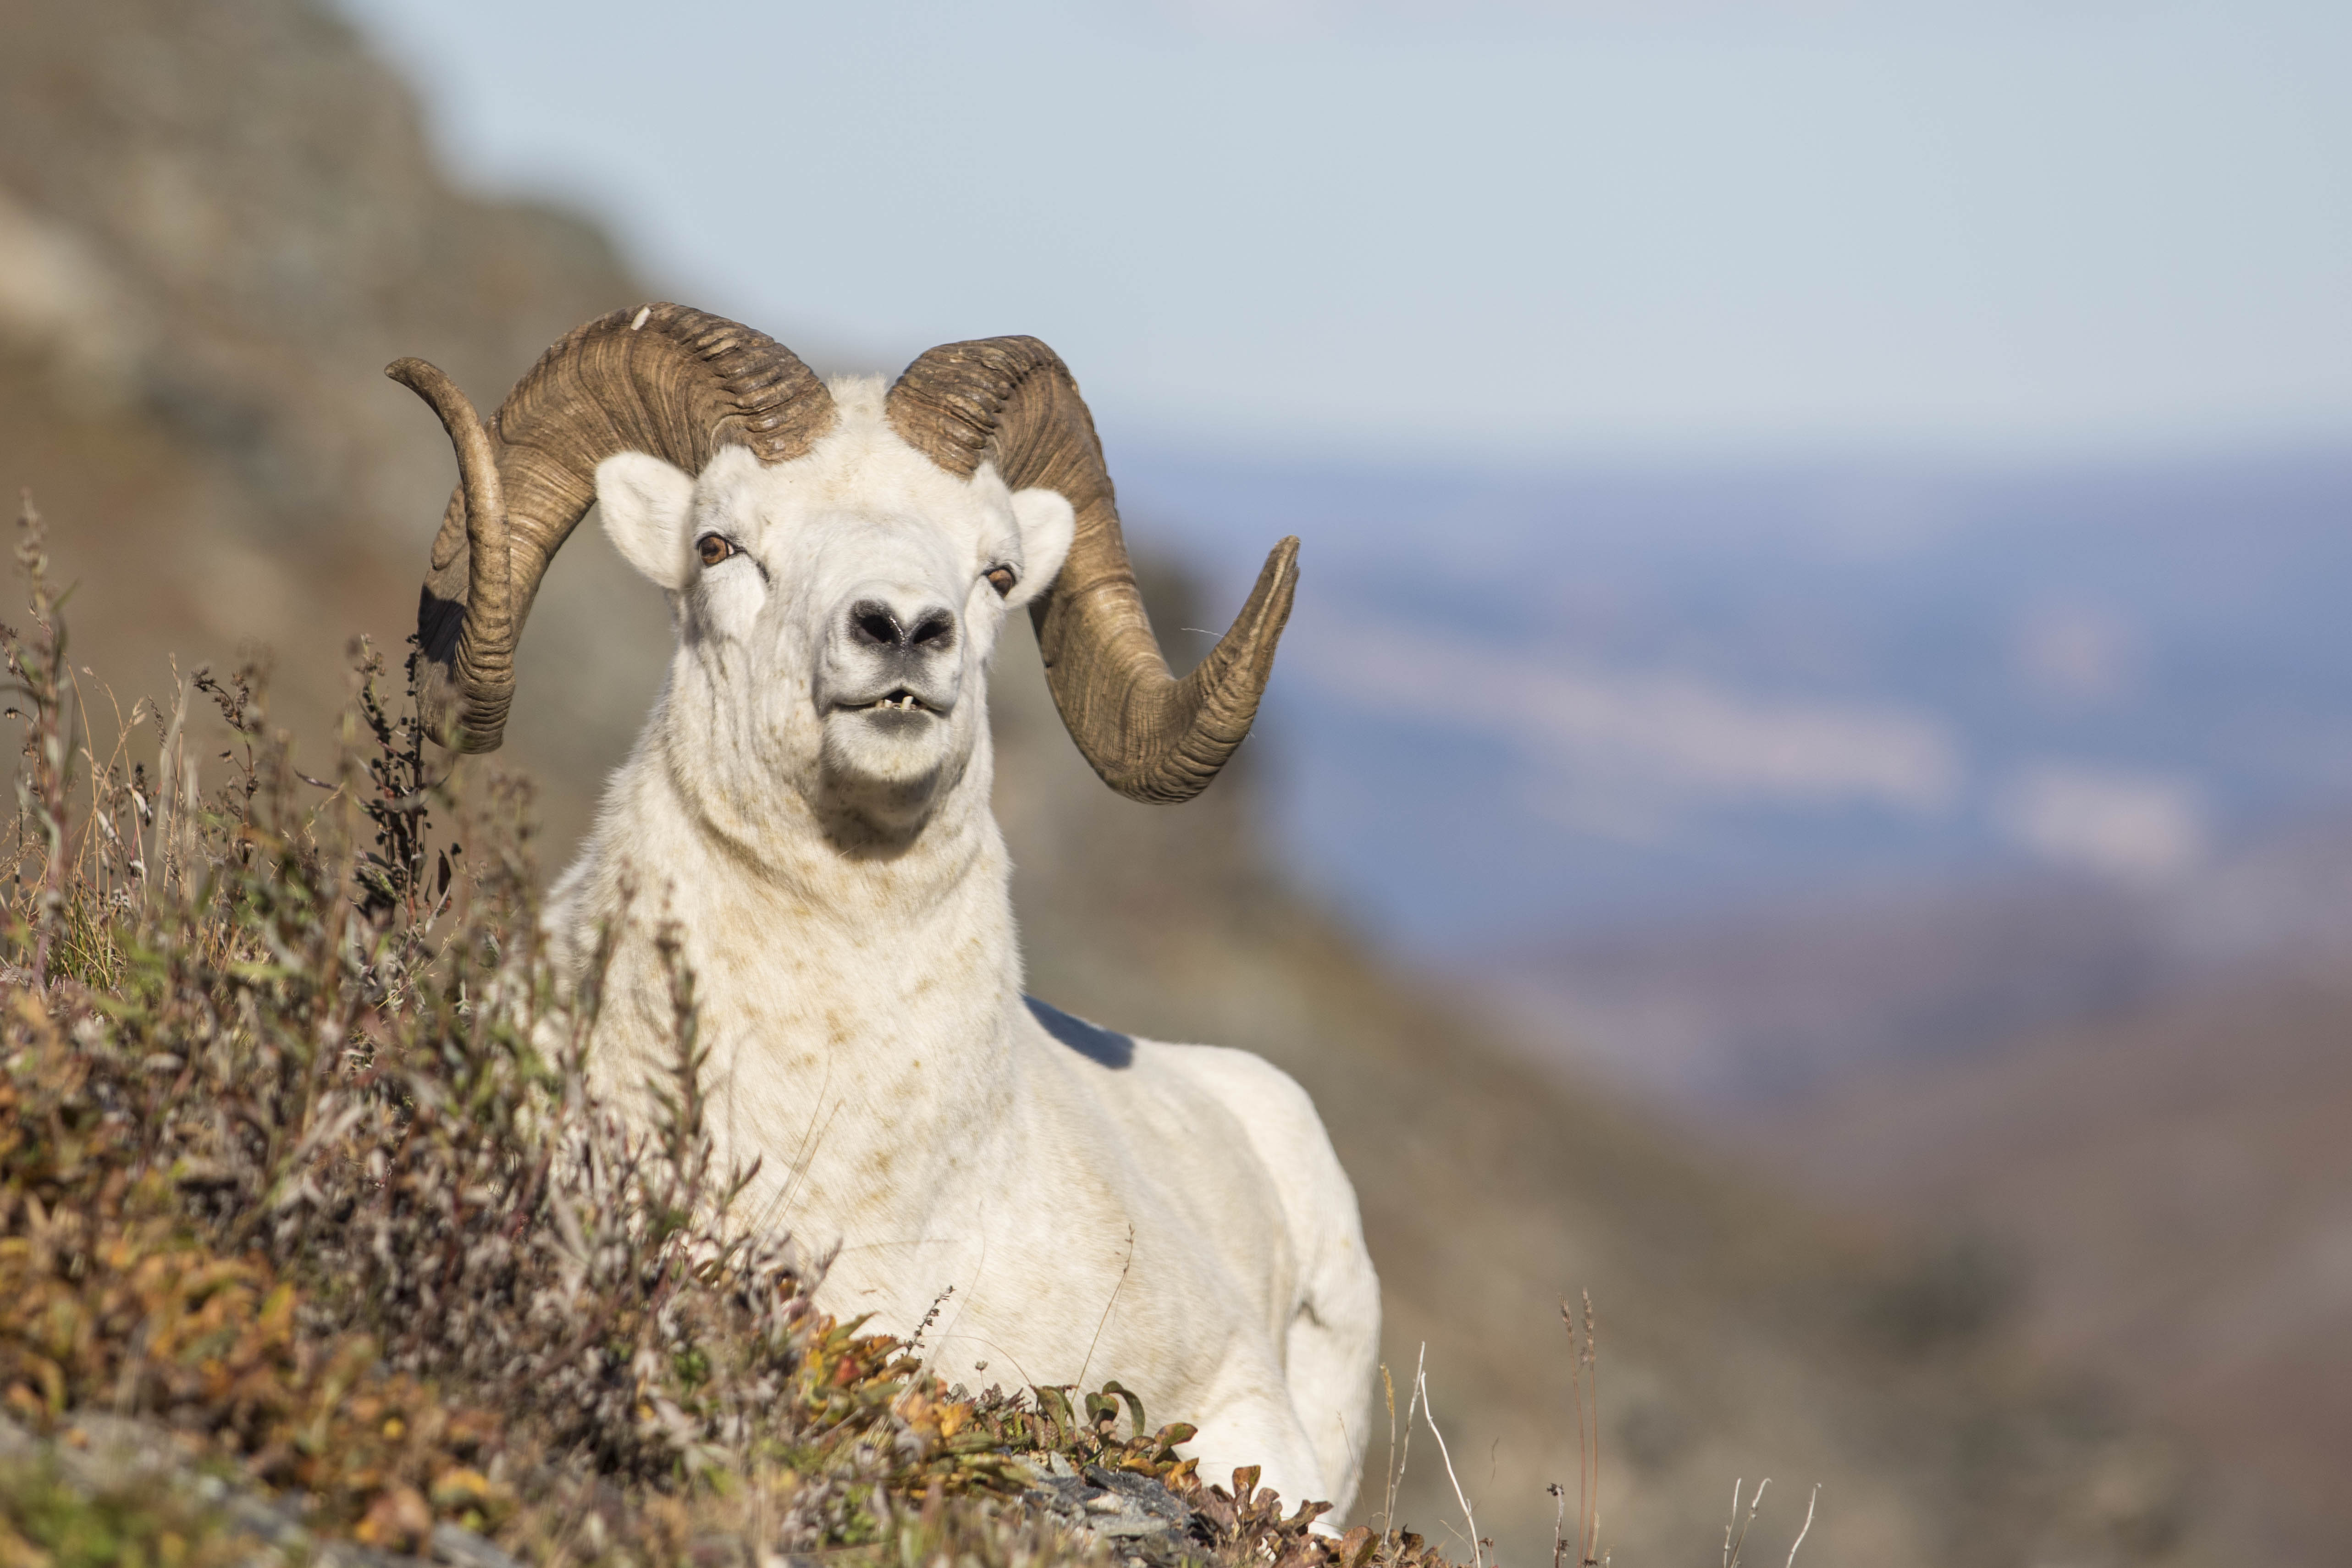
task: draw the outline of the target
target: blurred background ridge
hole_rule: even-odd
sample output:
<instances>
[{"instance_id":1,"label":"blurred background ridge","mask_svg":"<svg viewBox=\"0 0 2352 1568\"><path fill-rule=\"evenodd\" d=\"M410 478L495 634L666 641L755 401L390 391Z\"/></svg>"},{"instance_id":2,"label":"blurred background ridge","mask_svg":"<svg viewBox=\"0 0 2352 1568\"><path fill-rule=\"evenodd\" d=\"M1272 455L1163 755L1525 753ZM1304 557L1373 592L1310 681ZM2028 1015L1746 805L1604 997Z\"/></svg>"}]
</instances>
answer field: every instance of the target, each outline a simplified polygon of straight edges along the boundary
<instances>
[{"instance_id":1,"label":"blurred background ridge","mask_svg":"<svg viewBox=\"0 0 2352 1568\"><path fill-rule=\"evenodd\" d=\"M356 632L397 649L451 471L434 421L379 369L406 353L442 363L486 406L564 329L614 306L678 297L772 331L822 368L892 369L935 341L1034 331L1087 384L1171 651L1202 652L1274 537L1302 534L1306 585L1258 734L1216 791L1175 812L1111 798L1061 735L1022 631L997 672L1003 815L1035 991L1116 1027L1258 1048L1309 1086L1361 1190L1399 1365L1426 1342L1438 1416L1507 1563L1540 1562L1575 1440L1558 1300L1589 1288L1601 1310L1607 1540L1622 1562L1693 1561L1716 1550L1726 1479L1826 1484L1807 1563L2335 1563L2352 1515L2352 16L2334 6L1488 4L675 5L364 0L0 0L0 482L34 488L69 577L77 657L129 704L182 666L270 650L276 717L322 746ZM537 778L554 869L660 680L663 607L585 529L537 605L504 764ZM1458 1510L1423 1469L1399 1510L1439 1540Z\"/></svg>"}]
</instances>

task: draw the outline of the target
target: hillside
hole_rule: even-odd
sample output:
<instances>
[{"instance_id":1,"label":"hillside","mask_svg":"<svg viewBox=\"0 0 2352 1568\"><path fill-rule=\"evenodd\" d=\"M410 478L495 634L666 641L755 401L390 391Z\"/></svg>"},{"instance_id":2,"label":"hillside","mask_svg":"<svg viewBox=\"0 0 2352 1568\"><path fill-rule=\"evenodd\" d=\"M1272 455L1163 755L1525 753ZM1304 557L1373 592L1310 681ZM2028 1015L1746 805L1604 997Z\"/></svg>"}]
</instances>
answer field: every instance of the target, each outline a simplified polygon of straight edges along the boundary
<instances>
[{"instance_id":1,"label":"hillside","mask_svg":"<svg viewBox=\"0 0 2352 1568\"><path fill-rule=\"evenodd\" d=\"M2210 1457L2206 1479L2241 1538L2268 1562L2332 1562L2352 1517L2341 1482L2342 1457L2352 1450L2352 1148L2342 1133L2352 1094L2352 988L2340 965L2241 978L2060 1029L2036 1032L1974 1058L1856 1075L1839 1089L1752 1118L1747 1133L1827 1196L1902 1220L1979 1238L2014 1277L2024 1327L2044 1353L2133 1380Z\"/></svg>"},{"instance_id":2,"label":"hillside","mask_svg":"<svg viewBox=\"0 0 2352 1568\"><path fill-rule=\"evenodd\" d=\"M436 516L450 482L445 440L428 412L380 373L398 354L433 358L488 405L563 330L644 293L595 228L569 214L461 194L440 177L406 89L324 7L286 2L186 5L165 0L10 5L0 76L0 471L54 514L61 572L85 583L77 631L114 678L159 684L166 657L229 667L248 642L270 648L278 716L317 736L345 697L345 641L363 630L394 649L414 623L421 520ZM571 605L626 575L604 552L584 551L558 578L522 658L536 697L518 717L519 754L551 784L545 805L558 833L583 823L594 776L656 685L665 624L658 605L632 601L592 618Z\"/></svg>"},{"instance_id":3,"label":"hillside","mask_svg":"<svg viewBox=\"0 0 2352 1568\"><path fill-rule=\"evenodd\" d=\"M1020 869L1016 895L1038 994L1115 1026L1262 1049L1312 1090L1359 1184L1389 1304L1388 1359L1403 1380L1425 1342L1437 1416L1481 1523L1515 1563L1549 1551L1552 1481L1575 1475L1562 1296L1591 1289L1602 1315L1603 1509L1610 1547L1625 1563L1711 1559L1731 1479L1776 1478L1758 1541L1784 1552L1810 1483L1825 1488L1803 1561L1816 1566L2193 1559L2175 1458L2105 1403L2079 1396L1932 1266L1706 1159L1623 1103L1528 1068L1484 1025L1418 991L1285 881L1244 767L1187 809L1133 807L1096 783L1045 708L1034 653L1016 633L1000 663L1001 806ZM344 641L361 630L396 648L450 473L432 420L377 370L397 353L436 358L489 404L551 338L583 317L652 294L581 220L452 191L436 170L405 92L334 20L302 0L17 0L0 59L0 482L35 488L70 577L77 659L130 698L164 685L164 657L226 665L249 643L272 650L276 718L318 737L346 689ZM525 640L517 721L499 762L539 781L548 862L560 862L604 769L621 753L658 677L663 611L589 530L551 576ZM1423 1435L1399 1509L1438 1541L1458 1510Z\"/></svg>"}]
</instances>

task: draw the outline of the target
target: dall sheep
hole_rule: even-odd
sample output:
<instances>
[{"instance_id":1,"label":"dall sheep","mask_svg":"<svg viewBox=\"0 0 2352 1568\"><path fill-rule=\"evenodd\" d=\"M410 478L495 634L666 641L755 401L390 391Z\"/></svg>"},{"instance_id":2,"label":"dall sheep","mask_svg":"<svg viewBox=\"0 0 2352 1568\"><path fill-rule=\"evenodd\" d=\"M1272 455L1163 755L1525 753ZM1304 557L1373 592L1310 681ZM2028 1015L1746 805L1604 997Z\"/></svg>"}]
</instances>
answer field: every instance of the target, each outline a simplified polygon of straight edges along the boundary
<instances>
[{"instance_id":1,"label":"dall sheep","mask_svg":"<svg viewBox=\"0 0 2352 1568\"><path fill-rule=\"evenodd\" d=\"M1107 784L1137 800L1179 802L1202 790L1249 731L1295 592L1297 540L1276 546L1234 626L1188 678L1172 679L1140 607L1092 418L1060 358L1035 339L1007 337L933 348L886 389L878 377L820 381L790 350L733 321L662 303L589 321L554 345L486 424L442 373L411 359L389 371L436 407L462 475L435 543L420 610L420 700L425 724L457 751L496 748L514 691L513 654L542 573L593 500L618 552L668 595L677 641L663 692L547 914L551 943L571 981L605 964L590 1061L602 1088L639 1116L673 1047L667 931L694 973L722 1159L761 1162L750 1211L832 1260L819 1302L905 1337L944 1299L923 1345L943 1375L1051 1385L1116 1373L1160 1418L1192 1421L1204 1475L1253 1462L1286 1499L1349 1504L1359 1484L1380 1307L1353 1193L1306 1093L1254 1055L1116 1036L1024 997L1004 844L992 813L987 665L1007 612L1027 605L1066 728Z\"/></svg>"}]
</instances>

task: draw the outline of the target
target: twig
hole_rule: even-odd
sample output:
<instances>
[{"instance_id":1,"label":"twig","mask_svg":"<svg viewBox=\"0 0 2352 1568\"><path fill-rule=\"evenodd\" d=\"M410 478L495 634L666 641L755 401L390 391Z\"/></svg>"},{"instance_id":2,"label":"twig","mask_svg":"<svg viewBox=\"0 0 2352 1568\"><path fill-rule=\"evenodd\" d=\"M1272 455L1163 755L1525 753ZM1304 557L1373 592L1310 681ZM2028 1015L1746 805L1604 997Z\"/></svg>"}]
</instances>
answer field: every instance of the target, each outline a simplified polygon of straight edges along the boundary
<instances>
[{"instance_id":1,"label":"twig","mask_svg":"<svg viewBox=\"0 0 2352 1568\"><path fill-rule=\"evenodd\" d=\"M1738 1568L1744 1550L1745 1542L1755 1521L1760 1500L1769 1483L1769 1478L1764 1478L1759 1483L1748 1503L1745 1520L1738 1519L1738 1496L1741 1481L1736 1479L1734 1497L1734 1518L1738 1523L1738 1534L1734 1538L1730 1527L1727 1526L1727 1568Z\"/></svg>"},{"instance_id":2,"label":"twig","mask_svg":"<svg viewBox=\"0 0 2352 1568\"><path fill-rule=\"evenodd\" d=\"M1430 1426L1433 1437L1438 1441L1450 1482L1468 1523L1474 1559L1473 1568L1482 1568L1481 1542L1471 1506L1461 1488L1450 1458L1450 1452L1442 1433L1435 1424L1425 1389L1425 1371L1416 1373L1422 1418ZM1425 1342L1422 1350L1425 1361Z\"/></svg>"},{"instance_id":3,"label":"twig","mask_svg":"<svg viewBox=\"0 0 2352 1568\"><path fill-rule=\"evenodd\" d=\"M843 1108L845 1101L835 1100L831 1110L825 1113L821 1124L817 1122L813 1110L810 1130L804 1136L801 1149L795 1152L792 1178L768 1209L779 1219L789 1211L792 1201L812 1169L834 1119ZM828 1062L824 1079L821 1081L818 1103L822 1102L832 1074L832 1064Z\"/></svg>"},{"instance_id":4,"label":"twig","mask_svg":"<svg viewBox=\"0 0 2352 1568\"><path fill-rule=\"evenodd\" d=\"M1397 1461L1397 1433L1393 1394L1393 1384L1388 1368L1383 1362L1380 1367L1390 1428L1389 1460L1385 1468L1387 1482L1382 1515L1382 1534L1383 1552L1393 1529L1393 1509L1397 1487L1401 1473Z\"/></svg>"},{"instance_id":5,"label":"twig","mask_svg":"<svg viewBox=\"0 0 2352 1568\"><path fill-rule=\"evenodd\" d=\"M1817 1482L1810 1495L1807 1513L1801 1528L1789 1553L1785 1568L1792 1568L1799 1549L1809 1533L1813 1520L1821 1485Z\"/></svg>"},{"instance_id":6,"label":"twig","mask_svg":"<svg viewBox=\"0 0 2352 1568\"><path fill-rule=\"evenodd\" d=\"M1597 1375L1597 1339L1595 1317L1589 1291L1581 1292L1583 1314L1581 1339L1575 1312L1564 1299L1559 1310L1569 1333L1572 1351L1571 1376L1579 1446L1580 1533L1578 1542L1577 1568L1591 1568L1599 1562L1601 1441Z\"/></svg>"},{"instance_id":7,"label":"twig","mask_svg":"<svg viewBox=\"0 0 2352 1568\"><path fill-rule=\"evenodd\" d=\"M1589 1290L1581 1293L1583 1310L1584 1343L1582 1354L1591 1409L1591 1533L1584 1548L1583 1564L1594 1564L1600 1554L1601 1525L1601 1476L1602 1455L1598 1384L1597 1323Z\"/></svg>"},{"instance_id":8,"label":"twig","mask_svg":"<svg viewBox=\"0 0 2352 1568\"><path fill-rule=\"evenodd\" d=\"M1101 1334L1130 1269L1134 1257L1135 1229L1131 1223L1128 1228L1127 1251L1119 1277L1102 1312L1076 1381L1078 1386L1083 1393L1087 1371Z\"/></svg>"},{"instance_id":9,"label":"twig","mask_svg":"<svg viewBox=\"0 0 2352 1568\"><path fill-rule=\"evenodd\" d=\"M1425 1363L1425 1341L1421 1346L1417 1362L1415 1383L1408 1403L1403 1447L1398 1463L1396 1481L1400 1488L1409 1462L1410 1445L1414 1419L1419 1410L1422 1397L1422 1374Z\"/></svg>"},{"instance_id":10,"label":"twig","mask_svg":"<svg viewBox=\"0 0 2352 1568\"><path fill-rule=\"evenodd\" d=\"M910 1355L919 1352L925 1335L938 1320L944 1306L954 1292L955 1287L950 1282L938 1293L929 1309L907 1343L907 1352Z\"/></svg>"}]
</instances>

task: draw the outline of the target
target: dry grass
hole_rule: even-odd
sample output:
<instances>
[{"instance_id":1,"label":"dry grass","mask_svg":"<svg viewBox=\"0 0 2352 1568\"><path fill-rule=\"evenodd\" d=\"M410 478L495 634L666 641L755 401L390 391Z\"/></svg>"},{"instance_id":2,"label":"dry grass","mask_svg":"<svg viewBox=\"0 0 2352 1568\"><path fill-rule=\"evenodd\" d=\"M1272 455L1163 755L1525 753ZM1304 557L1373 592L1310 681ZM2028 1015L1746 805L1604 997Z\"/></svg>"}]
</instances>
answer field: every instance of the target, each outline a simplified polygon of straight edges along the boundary
<instances>
[{"instance_id":1,"label":"dry grass","mask_svg":"<svg viewBox=\"0 0 2352 1568\"><path fill-rule=\"evenodd\" d=\"M258 677L196 675L127 711L73 665L29 502L16 549L32 600L26 631L0 629L12 703L26 737L14 826L0 852L0 1403L44 1432L90 1410L154 1421L199 1456L293 1500L317 1532L408 1551L446 1521L538 1562L760 1561L766 1553L845 1550L871 1561L1015 1565L1100 1555L1028 1512L1019 1499L1045 1455L1158 1476L1193 1507L1199 1560L1292 1568L1434 1568L1436 1554L1406 1532L1323 1540L1245 1470L1227 1488L1204 1485L1174 1452L1189 1427L1151 1428L1120 1387L965 1391L929 1376L909 1345L830 1319L814 1305L809 1260L730 1218L739 1174L716 1169L702 1114L691 973L675 967L676 1054L659 1126L632 1131L587 1091L582 1060L594 994L560 1009L537 936L526 790L474 771L465 789L440 776L408 710L387 695L382 660L359 647L336 771L305 778L268 722ZM0 1489L21 1525L44 1492L36 1479Z\"/></svg>"}]
</instances>

